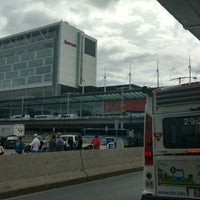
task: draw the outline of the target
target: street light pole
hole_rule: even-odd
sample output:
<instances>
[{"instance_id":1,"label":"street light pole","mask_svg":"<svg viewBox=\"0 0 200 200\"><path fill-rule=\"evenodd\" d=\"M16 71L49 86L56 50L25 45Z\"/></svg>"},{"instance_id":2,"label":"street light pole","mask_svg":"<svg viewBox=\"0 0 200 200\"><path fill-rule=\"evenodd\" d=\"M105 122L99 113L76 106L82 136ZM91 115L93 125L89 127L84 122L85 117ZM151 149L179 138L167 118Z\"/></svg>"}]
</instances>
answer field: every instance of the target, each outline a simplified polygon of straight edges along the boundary
<instances>
[{"instance_id":1,"label":"street light pole","mask_svg":"<svg viewBox=\"0 0 200 200\"><path fill-rule=\"evenodd\" d=\"M67 96L67 114L69 114L69 97L70 93L68 91Z\"/></svg>"},{"instance_id":2,"label":"street light pole","mask_svg":"<svg viewBox=\"0 0 200 200\"><path fill-rule=\"evenodd\" d=\"M23 117L24 105L24 96L22 96L21 109L21 114Z\"/></svg>"},{"instance_id":3,"label":"street light pole","mask_svg":"<svg viewBox=\"0 0 200 200\"><path fill-rule=\"evenodd\" d=\"M121 89L121 116L122 118L123 106L123 86Z\"/></svg>"}]
</instances>

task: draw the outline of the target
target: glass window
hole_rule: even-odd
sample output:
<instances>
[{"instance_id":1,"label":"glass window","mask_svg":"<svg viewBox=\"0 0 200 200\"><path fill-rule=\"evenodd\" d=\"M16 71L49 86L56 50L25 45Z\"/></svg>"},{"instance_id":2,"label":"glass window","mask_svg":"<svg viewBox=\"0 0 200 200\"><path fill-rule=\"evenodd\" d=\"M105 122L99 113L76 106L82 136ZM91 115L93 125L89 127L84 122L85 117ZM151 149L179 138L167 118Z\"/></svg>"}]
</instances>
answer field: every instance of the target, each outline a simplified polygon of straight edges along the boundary
<instances>
[{"instance_id":1,"label":"glass window","mask_svg":"<svg viewBox=\"0 0 200 200\"><path fill-rule=\"evenodd\" d=\"M25 84L25 78L21 78L19 79L15 79L13 80L13 84L11 84L15 87L16 86L20 86Z\"/></svg>"},{"instance_id":2,"label":"glass window","mask_svg":"<svg viewBox=\"0 0 200 200\"><path fill-rule=\"evenodd\" d=\"M163 121L163 130L164 142L164 146L167 148L200 148L200 114L196 116L174 117L170 118L165 118Z\"/></svg>"},{"instance_id":3,"label":"glass window","mask_svg":"<svg viewBox=\"0 0 200 200\"><path fill-rule=\"evenodd\" d=\"M18 71L14 71L6 73L6 79L11 79L19 77L18 76Z\"/></svg>"},{"instance_id":4,"label":"glass window","mask_svg":"<svg viewBox=\"0 0 200 200\"><path fill-rule=\"evenodd\" d=\"M46 67L41 67L36 69L36 74L41 74L50 73L51 71L51 67L49 66L44 66Z\"/></svg>"},{"instance_id":5,"label":"glass window","mask_svg":"<svg viewBox=\"0 0 200 200\"><path fill-rule=\"evenodd\" d=\"M37 58L46 57L52 56L52 49L45 49L47 50L38 51L37 54Z\"/></svg>"},{"instance_id":6,"label":"glass window","mask_svg":"<svg viewBox=\"0 0 200 200\"><path fill-rule=\"evenodd\" d=\"M53 58L51 57L47 58L45 60L45 65L49 65L53 64Z\"/></svg>"},{"instance_id":7,"label":"glass window","mask_svg":"<svg viewBox=\"0 0 200 200\"><path fill-rule=\"evenodd\" d=\"M13 57L8 57L7 60L7 64L9 64L19 62L19 56L11 56Z\"/></svg>"},{"instance_id":8,"label":"glass window","mask_svg":"<svg viewBox=\"0 0 200 200\"><path fill-rule=\"evenodd\" d=\"M43 60L41 59L39 60L34 60L29 62L29 67L33 67L42 66L43 64Z\"/></svg>"},{"instance_id":9,"label":"glass window","mask_svg":"<svg viewBox=\"0 0 200 200\"><path fill-rule=\"evenodd\" d=\"M25 69L26 67L26 63L24 62L25 63L20 63L14 64L13 69L16 70Z\"/></svg>"},{"instance_id":10,"label":"glass window","mask_svg":"<svg viewBox=\"0 0 200 200\"><path fill-rule=\"evenodd\" d=\"M22 61L33 60L34 58L35 53L33 52L29 52L31 53L23 54L21 58Z\"/></svg>"},{"instance_id":11,"label":"glass window","mask_svg":"<svg viewBox=\"0 0 200 200\"><path fill-rule=\"evenodd\" d=\"M32 76L34 77L29 77L28 80L29 85L31 83L41 83L42 81L42 77L40 76Z\"/></svg>"},{"instance_id":12,"label":"glass window","mask_svg":"<svg viewBox=\"0 0 200 200\"><path fill-rule=\"evenodd\" d=\"M49 74L44 76L44 81L47 82L52 81L52 74Z\"/></svg>"},{"instance_id":13,"label":"glass window","mask_svg":"<svg viewBox=\"0 0 200 200\"><path fill-rule=\"evenodd\" d=\"M0 80L3 80L4 78L4 74L0 74Z\"/></svg>"},{"instance_id":14,"label":"glass window","mask_svg":"<svg viewBox=\"0 0 200 200\"><path fill-rule=\"evenodd\" d=\"M29 70L31 69L26 69L28 70L24 70L20 71L20 76L22 77L32 75L34 75L30 72L33 71L33 69Z\"/></svg>"},{"instance_id":15,"label":"glass window","mask_svg":"<svg viewBox=\"0 0 200 200\"><path fill-rule=\"evenodd\" d=\"M14 50L12 49L13 50L8 50L4 52L4 56L7 57L13 56L14 54Z\"/></svg>"},{"instance_id":16,"label":"glass window","mask_svg":"<svg viewBox=\"0 0 200 200\"><path fill-rule=\"evenodd\" d=\"M87 38L85 38L85 54L87 54L94 57L96 56L96 43L93 41Z\"/></svg>"},{"instance_id":17,"label":"glass window","mask_svg":"<svg viewBox=\"0 0 200 200\"><path fill-rule=\"evenodd\" d=\"M5 59L3 58L1 59L0 60L0 66L6 65L5 64Z\"/></svg>"},{"instance_id":18,"label":"glass window","mask_svg":"<svg viewBox=\"0 0 200 200\"><path fill-rule=\"evenodd\" d=\"M8 66L0 67L0 72L6 72L11 71L11 65L6 65Z\"/></svg>"}]
</instances>

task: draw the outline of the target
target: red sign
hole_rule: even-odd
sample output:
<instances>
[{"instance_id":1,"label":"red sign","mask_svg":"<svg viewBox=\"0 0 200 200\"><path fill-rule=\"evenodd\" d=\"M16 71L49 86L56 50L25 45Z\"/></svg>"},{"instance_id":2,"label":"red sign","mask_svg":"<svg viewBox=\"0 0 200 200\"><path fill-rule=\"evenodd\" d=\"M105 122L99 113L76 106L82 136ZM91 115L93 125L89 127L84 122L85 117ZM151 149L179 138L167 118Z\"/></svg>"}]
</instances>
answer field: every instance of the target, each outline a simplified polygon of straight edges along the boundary
<instances>
[{"instance_id":1,"label":"red sign","mask_svg":"<svg viewBox=\"0 0 200 200\"><path fill-rule=\"evenodd\" d=\"M64 40L64 43L73 47L76 47L76 44L73 43L68 41L69 40Z\"/></svg>"},{"instance_id":2,"label":"red sign","mask_svg":"<svg viewBox=\"0 0 200 200\"><path fill-rule=\"evenodd\" d=\"M154 137L155 137L157 141L160 141L161 136L162 138L162 133L154 133Z\"/></svg>"},{"instance_id":3,"label":"red sign","mask_svg":"<svg viewBox=\"0 0 200 200\"><path fill-rule=\"evenodd\" d=\"M145 107L146 100L143 98L139 99L140 98L136 99L125 99L123 100L123 104L122 106L122 101L120 100L108 100L104 102L104 112L120 112L121 110L128 111L144 111Z\"/></svg>"}]
</instances>

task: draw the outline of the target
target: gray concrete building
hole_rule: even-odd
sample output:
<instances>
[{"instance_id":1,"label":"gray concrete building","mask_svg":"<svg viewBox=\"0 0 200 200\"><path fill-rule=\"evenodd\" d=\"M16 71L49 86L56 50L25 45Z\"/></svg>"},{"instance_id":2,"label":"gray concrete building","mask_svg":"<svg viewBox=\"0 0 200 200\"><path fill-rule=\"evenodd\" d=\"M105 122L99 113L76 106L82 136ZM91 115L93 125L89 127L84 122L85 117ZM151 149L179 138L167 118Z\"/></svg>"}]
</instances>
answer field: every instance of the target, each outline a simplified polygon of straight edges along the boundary
<instances>
[{"instance_id":1,"label":"gray concrete building","mask_svg":"<svg viewBox=\"0 0 200 200\"><path fill-rule=\"evenodd\" d=\"M0 39L0 100L9 100L21 98L40 97L44 97L62 95L62 93L68 92L68 88L74 88L88 86L96 86L96 70L97 40L87 35L82 31L70 25L69 23L60 21L60 22L48 25L5 37Z\"/></svg>"}]
</instances>

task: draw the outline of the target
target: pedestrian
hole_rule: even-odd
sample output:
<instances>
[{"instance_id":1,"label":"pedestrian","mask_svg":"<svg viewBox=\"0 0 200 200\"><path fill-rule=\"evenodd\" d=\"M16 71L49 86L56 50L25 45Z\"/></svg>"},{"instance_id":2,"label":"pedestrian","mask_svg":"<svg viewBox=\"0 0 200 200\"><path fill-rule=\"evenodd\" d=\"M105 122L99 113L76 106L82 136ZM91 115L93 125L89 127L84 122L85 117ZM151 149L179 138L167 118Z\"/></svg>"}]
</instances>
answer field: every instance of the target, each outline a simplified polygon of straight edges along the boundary
<instances>
[{"instance_id":1,"label":"pedestrian","mask_svg":"<svg viewBox=\"0 0 200 200\"><path fill-rule=\"evenodd\" d=\"M65 144L63 138L61 137L61 133L59 132L57 132L56 137L56 150L59 151L64 151L64 146Z\"/></svg>"},{"instance_id":2,"label":"pedestrian","mask_svg":"<svg viewBox=\"0 0 200 200\"><path fill-rule=\"evenodd\" d=\"M68 137L67 141L70 149L71 150L75 149L74 148L74 144L73 137Z\"/></svg>"},{"instance_id":3,"label":"pedestrian","mask_svg":"<svg viewBox=\"0 0 200 200\"><path fill-rule=\"evenodd\" d=\"M98 134L96 134L92 141L93 150L94 149L100 149L100 136L99 138Z\"/></svg>"},{"instance_id":4,"label":"pedestrian","mask_svg":"<svg viewBox=\"0 0 200 200\"><path fill-rule=\"evenodd\" d=\"M53 134L49 142L49 152L52 152L56 151L56 136L54 135Z\"/></svg>"},{"instance_id":5,"label":"pedestrian","mask_svg":"<svg viewBox=\"0 0 200 200\"><path fill-rule=\"evenodd\" d=\"M41 135L38 135L38 138L40 142L39 151L42 152L45 150L45 145L43 139Z\"/></svg>"},{"instance_id":6,"label":"pedestrian","mask_svg":"<svg viewBox=\"0 0 200 200\"><path fill-rule=\"evenodd\" d=\"M31 143L31 152L36 153L34 152L39 152L40 142L38 138L38 134L34 134L34 138Z\"/></svg>"},{"instance_id":7,"label":"pedestrian","mask_svg":"<svg viewBox=\"0 0 200 200\"><path fill-rule=\"evenodd\" d=\"M24 150L25 146L25 144L22 140L22 136L19 136L15 146L15 152L18 154L22 154Z\"/></svg>"},{"instance_id":8,"label":"pedestrian","mask_svg":"<svg viewBox=\"0 0 200 200\"><path fill-rule=\"evenodd\" d=\"M77 137L77 141L76 148L77 150L81 150L82 148L83 141L81 135L78 135Z\"/></svg>"},{"instance_id":9,"label":"pedestrian","mask_svg":"<svg viewBox=\"0 0 200 200\"><path fill-rule=\"evenodd\" d=\"M0 145L0 155L3 155L4 153L4 149L2 145Z\"/></svg>"}]
</instances>

